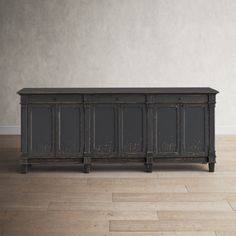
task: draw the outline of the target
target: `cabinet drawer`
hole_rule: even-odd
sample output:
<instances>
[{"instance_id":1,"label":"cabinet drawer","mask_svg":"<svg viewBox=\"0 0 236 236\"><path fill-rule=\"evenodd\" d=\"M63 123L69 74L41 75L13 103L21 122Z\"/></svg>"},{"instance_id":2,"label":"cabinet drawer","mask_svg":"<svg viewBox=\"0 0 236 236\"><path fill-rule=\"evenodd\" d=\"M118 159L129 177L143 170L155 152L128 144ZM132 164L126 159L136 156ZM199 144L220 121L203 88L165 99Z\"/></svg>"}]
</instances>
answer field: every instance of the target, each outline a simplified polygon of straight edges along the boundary
<instances>
[{"instance_id":1,"label":"cabinet drawer","mask_svg":"<svg viewBox=\"0 0 236 236\"><path fill-rule=\"evenodd\" d=\"M208 96L206 95L186 95L177 94L173 95L155 95L153 98L153 102L156 103L207 103L208 101Z\"/></svg>"},{"instance_id":2,"label":"cabinet drawer","mask_svg":"<svg viewBox=\"0 0 236 236\"><path fill-rule=\"evenodd\" d=\"M82 95L27 95L25 99L30 103L65 103L69 102L70 103L81 103L83 102L83 98Z\"/></svg>"},{"instance_id":3,"label":"cabinet drawer","mask_svg":"<svg viewBox=\"0 0 236 236\"><path fill-rule=\"evenodd\" d=\"M97 95L85 95L84 98L84 102L89 103L145 103L145 95L133 94L125 95L127 94L122 95L124 94L102 94Z\"/></svg>"}]
</instances>

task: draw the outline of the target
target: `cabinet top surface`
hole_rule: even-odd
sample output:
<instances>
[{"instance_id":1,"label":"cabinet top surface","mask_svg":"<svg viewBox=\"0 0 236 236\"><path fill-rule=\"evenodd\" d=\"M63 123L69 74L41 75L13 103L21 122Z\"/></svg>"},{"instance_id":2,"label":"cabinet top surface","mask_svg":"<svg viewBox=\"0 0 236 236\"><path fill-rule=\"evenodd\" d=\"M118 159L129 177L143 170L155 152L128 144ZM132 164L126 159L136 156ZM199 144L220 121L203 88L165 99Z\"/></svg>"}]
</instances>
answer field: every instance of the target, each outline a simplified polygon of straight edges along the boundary
<instances>
[{"instance_id":1,"label":"cabinet top surface","mask_svg":"<svg viewBox=\"0 0 236 236\"><path fill-rule=\"evenodd\" d=\"M83 87L81 88L24 88L17 92L17 93L21 95L40 94L183 94L181 93L188 94L216 94L219 92L218 91L208 87Z\"/></svg>"}]
</instances>

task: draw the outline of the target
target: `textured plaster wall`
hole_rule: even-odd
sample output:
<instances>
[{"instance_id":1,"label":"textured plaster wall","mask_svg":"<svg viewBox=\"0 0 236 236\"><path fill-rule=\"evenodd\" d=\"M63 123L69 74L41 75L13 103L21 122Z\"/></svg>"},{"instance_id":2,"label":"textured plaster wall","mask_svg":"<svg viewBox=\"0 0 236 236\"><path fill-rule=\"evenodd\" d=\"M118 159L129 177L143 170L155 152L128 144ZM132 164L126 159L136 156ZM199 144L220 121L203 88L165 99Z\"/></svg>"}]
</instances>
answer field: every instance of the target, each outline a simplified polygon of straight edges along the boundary
<instances>
[{"instance_id":1,"label":"textured plaster wall","mask_svg":"<svg viewBox=\"0 0 236 236\"><path fill-rule=\"evenodd\" d=\"M0 133L9 132L19 132L20 116L19 98L16 92L23 87L120 86L209 86L217 89L221 92L217 97L216 120L216 133L226 134L227 133L236 134L236 5L236 0L83 0L0 0Z\"/></svg>"}]
</instances>

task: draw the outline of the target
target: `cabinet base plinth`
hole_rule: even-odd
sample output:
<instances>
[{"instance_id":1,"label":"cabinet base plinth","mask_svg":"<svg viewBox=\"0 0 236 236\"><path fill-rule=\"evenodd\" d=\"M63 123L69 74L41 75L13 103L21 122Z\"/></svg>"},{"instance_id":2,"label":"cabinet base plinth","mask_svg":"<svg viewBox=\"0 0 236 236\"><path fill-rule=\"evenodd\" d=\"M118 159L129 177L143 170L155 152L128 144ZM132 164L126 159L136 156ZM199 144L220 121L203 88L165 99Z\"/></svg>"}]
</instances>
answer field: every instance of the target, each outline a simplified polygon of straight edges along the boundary
<instances>
[{"instance_id":1,"label":"cabinet base plinth","mask_svg":"<svg viewBox=\"0 0 236 236\"><path fill-rule=\"evenodd\" d=\"M215 163L210 163L208 164L209 168L209 172L214 172L215 167Z\"/></svg>"}]
</instances>

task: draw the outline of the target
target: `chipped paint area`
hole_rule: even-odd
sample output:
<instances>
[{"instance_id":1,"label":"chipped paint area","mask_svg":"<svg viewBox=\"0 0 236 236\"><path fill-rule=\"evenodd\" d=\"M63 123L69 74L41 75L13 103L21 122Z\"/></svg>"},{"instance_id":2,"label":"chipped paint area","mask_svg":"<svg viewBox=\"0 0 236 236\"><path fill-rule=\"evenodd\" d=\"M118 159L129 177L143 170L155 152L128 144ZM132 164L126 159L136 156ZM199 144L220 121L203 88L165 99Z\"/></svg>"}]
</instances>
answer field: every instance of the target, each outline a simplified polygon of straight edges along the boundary
<instances>
[{"instance_id":1,"label":"chipped paint area","mask_svg":"<svg viewBox=\"0 0 236 236\"><path fill-rule=\"evenodd\" d=\"M113 143L109 143L109 144L100 145L96 145L95 147L95 151L99 153L102 153L113 152L114 148L114 147Z\"/></svg>"},{"instance_id":2,"label":"chipped paint area","mask_svg":"<svg viewBox=\"0 0 236 236\"><path fill-rule=\"evenodd\" d=\"M160 151L163 152L176 152L177 150L177 148L176 143L162 143L160 147Z\"/></svg>"},{"instance_id":3,"label":"chipped paint area","mask_svg":"<svg viewBox=\"0 0 236 236\"><path fill-rule=\"evenodd\" d=\"M125 145L124 145L123 149L128 152L132 153L139 152L142 150L142 147L140 143L129 143Z\"/></svg>"}]
</instances>

